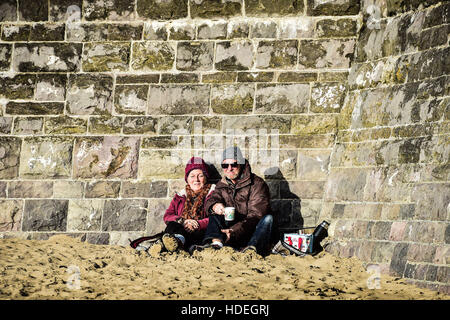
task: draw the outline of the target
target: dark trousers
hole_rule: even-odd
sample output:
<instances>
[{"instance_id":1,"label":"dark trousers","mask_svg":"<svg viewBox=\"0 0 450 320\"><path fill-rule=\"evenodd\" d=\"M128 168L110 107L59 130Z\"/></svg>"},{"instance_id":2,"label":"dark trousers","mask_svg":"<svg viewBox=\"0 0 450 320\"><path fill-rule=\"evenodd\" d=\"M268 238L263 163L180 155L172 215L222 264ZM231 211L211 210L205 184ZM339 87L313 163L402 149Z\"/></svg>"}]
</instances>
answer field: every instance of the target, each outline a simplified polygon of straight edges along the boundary
<instances>
[{"instance_id":1,"label":"dark trousers","mask_svg":"<svg viewBox=\"0 0 450 320\"><path fill-rule=\"evenodd\" d=\"M205 232L204 230L197 230L191 233L186 231L183 226L182 224L172 221L168 223L164 232L166 233L173 234L178 234L182 235L185 239L186 241L184 245L184 248L188 249L191 245L196 244L201 244L204 236Z\"/></svg>"},{"instance_id":2,"label":"dark trousers","mask_svg":"<svg viewBox=\"0 0 450 320\"><path fill-rule=\"evenodd\" d=\"M258 223L253 233L250 238L242 239L238 242L230 242L229 245L236 248L246 246L254 246L257 250L258 253L264 256L268 254L270 250L271 240L272 236L273 216L269 214L264 216ZM209 243L213 239L221 239L223 244L226 239L226 235L220 231L222 229L227 229L233 226L231 225L227 225L223 215L213 214L209 216L209 222L203 240L203 244Z\"/></svg>"}]
</instances>

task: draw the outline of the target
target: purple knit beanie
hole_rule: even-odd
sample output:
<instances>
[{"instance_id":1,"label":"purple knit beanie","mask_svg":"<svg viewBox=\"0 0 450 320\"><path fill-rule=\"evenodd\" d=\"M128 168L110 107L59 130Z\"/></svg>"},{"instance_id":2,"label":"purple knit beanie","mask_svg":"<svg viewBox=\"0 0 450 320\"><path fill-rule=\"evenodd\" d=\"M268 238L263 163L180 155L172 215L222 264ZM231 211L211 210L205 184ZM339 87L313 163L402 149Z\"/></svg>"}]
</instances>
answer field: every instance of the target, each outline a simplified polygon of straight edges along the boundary
<instances>
[{"instance_id":1,"label":"purple knit beanie","mask_svg":"<svg viewBox=\"0 0 450 320\"><path fill-rule=\"evenodd\" d=\"M198 169L202 170L203 173L208 180L209 178L208 167L202 158L198 157L192 157L188 162L186 165L185 170L185 180L187 183L187 178L191 170Z\"/></svg>"}]
</instances>

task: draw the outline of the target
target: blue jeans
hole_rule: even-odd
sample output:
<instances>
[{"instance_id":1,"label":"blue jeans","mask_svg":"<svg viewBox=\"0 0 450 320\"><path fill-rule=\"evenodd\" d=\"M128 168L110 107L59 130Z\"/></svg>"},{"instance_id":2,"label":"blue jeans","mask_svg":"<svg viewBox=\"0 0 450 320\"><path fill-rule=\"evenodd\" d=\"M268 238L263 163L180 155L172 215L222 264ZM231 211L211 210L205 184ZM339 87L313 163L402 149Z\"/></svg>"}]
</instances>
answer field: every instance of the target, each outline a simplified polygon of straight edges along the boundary
<instances>
[{"instance_id":1,"label":"blue jeans","mask_svg":"<svg viewBox=\"0 0 450 320\"><path fill-rule=\"evenodd\" d=\"M269 214L264 216L258 223L250 239L246 245L249 246L254 246L256 249L258 254L265 256L270 252L271 237L272 231L273 220L273 216ZM221 229L227 229L229 228L225 223L223 215L213 214L209 216L209 222L205 234L203 241L204 244L209 242L215 238L220 239L224 243L226 238L224 233L221 232Z\"/></svg>"}]
</instances>

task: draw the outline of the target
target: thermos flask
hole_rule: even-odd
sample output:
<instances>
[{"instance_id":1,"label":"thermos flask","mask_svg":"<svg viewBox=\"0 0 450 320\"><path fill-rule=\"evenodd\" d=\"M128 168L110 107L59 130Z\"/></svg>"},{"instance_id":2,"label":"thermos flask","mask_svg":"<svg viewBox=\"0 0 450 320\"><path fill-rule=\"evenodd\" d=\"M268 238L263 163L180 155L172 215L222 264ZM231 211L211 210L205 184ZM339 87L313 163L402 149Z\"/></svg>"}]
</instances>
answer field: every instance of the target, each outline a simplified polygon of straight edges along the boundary
<instances>
[{"instance_id":1,"label":"thermos flask","mask_svg":"<svg viewBox=\"0 0 450 320\"><path fill-rule=\"evenodd\" d=\"M313 233L313 252L316 253L322 251L322 246L321 248L320 243L325 237L329 236L327 231L329 224L330 223L324 220L321 224L316 227Z\"/></svg>"}]
</instances>

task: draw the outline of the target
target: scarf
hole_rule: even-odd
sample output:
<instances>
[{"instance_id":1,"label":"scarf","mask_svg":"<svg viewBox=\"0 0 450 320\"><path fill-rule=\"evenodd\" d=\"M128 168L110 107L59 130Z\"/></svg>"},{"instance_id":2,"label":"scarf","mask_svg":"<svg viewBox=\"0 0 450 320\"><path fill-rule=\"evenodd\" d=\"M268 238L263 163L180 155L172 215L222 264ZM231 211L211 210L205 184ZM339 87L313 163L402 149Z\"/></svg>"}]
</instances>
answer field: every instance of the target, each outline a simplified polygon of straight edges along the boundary
<instances>
[{"instance_id":1,"label":"scarf","mask_svg":"<svg viewBox=\"0 0 450 320\"><path fill-rule=\"evenodd\" d=\"M185 204L183 209L182 218L187 219L191 219L198 220L201 216L202 211L203 209L204 201L211 187L211 184L205 184L201 190L197 193L194 192L188 184L186 186L186 191L187 195Z\"/></svg>"}]
</instances>

